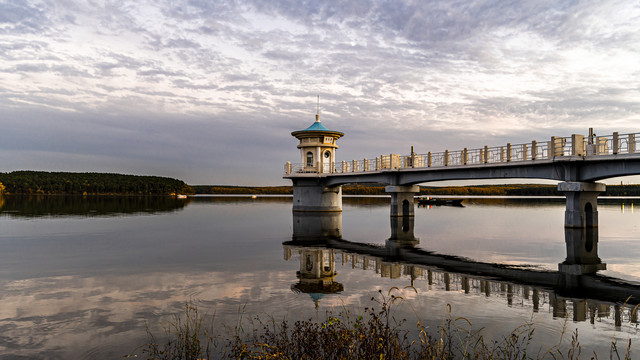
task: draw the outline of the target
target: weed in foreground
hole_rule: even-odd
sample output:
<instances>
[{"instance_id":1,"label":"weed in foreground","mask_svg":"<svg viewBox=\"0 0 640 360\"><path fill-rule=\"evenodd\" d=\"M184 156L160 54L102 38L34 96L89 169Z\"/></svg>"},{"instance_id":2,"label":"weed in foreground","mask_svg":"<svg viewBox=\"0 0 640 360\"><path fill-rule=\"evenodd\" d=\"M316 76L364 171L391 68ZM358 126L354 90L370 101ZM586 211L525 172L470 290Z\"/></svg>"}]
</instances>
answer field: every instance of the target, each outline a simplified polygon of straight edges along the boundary
<instances>
[{"instance_id":1,"label":"weed in foreground","mask_svg":"<svg viewBox=\"0 0 640 360\"><path fill-rule=\"evenodd\" d=\"M142 351L146 356L147 359L159 360L166 359L176 360L181 359L187 360L206 359L212 359L212 355L217 351L217 339L214 333L214 326L215 314L210 316L201 314L197 306L193 301L189 301L185 305L183 316L174 315L171 321L162 325L166 340L160 345L147 325L146 329L147 333L147 343Z\"/></svg>"},{"instance_id":2,"label":"weed in foreground","mask_svg":"<svg viewBox=\"0 0 640 360\"><path fill-rule=\"evenodd\" d=\"M336 314L328 313L324 321L307 320L291 323L286 320L278 322L272 319L266 321L256 316L253 330L245 333L240 320L235 329L228 329L229 336L214 335L214 316L202 316L193 302L186 303L183 316L175 316L171 322L163 325L166 341L160 346L147 326L148 341L143 352L147 359L161 360L166 359L255 359L262 360L285 359L417 359L438 360L471 359L477 360L580 359L581 351L577 329L572 333L571 344L566 350L561 347L562 339L553 347L547 350L531 349L535 331L532 322L526 323L499 339L487 340L483 335L483 329L474 330L470 321L463 317L453 317L450 304L440 327L434 332L427 329L418 318L417 334L404 326L406 320L394 318L394 307L398 302L405 301L402 297L391 295L391 290L385 295L380 291L378 297L371 297L373 306L366 308L359 316L344 310ZM630 341L626 343L623 351L619 350L616 342L612 340L609 360L631 360ZM587 359L598 359L598 355L594 354Z\"/></svg>"}]
</instances>

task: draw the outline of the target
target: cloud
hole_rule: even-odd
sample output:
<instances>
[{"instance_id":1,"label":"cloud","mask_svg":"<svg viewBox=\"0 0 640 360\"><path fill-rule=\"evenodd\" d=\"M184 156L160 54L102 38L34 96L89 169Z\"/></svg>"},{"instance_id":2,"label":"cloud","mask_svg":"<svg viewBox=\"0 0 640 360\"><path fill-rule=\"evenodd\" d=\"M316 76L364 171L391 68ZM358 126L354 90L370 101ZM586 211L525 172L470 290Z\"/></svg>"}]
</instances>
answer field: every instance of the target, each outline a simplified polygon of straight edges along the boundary
<instances>
[{"instance_id":1,"label":"cloud","mask_svg":"<svg viewBox=\"0 0 640 360\"><path fill-rule=\"evenodd\" d=\"M608 131L637 131L640 50L634 45L640 42L640 8L635 2L614 0L596 3L583 1L474 1L466 2L330 1L301 3L296 1L180 1L169 3L120 1L99 5L79 2L4 2L0 14L0 111L30 120L22 123L11 121L7 137L22 139L9 152L30 146L35 151L58 153L73 151L109 158L126 157L126 162L140 164L150 160L142 154L165 154L166 164L150 166L147 171L184 168L189 182L232 183L249 177L257 183L279 183L282 162L299 157L289 132L309 126L315 113L315 96L321 95L322 120L347 134L341 141L341 154L366 157L410 143L427 142L448 147L468 143L474 138L503 143L535 134L550 136L592 127ZM126 155L110 147L123 148L117 137L134 142L131 128L166 130L174 151L168 157L160 141L137 140L148 150ZM51 137L44 142L29 131L34 127L51 130ZM113 133L81 131L74 124L99 128L107 124ZM113 140L92 151L85 146L100 143L105 137ZM371 137L384 132L385 141L373 141ZM247 158L261 161L243 168ZM84 170L70 162L66 168ZM228 172L212 170L232 166ZM199 157L191 148L204 153Z\"/></svg>"}]
</instances>

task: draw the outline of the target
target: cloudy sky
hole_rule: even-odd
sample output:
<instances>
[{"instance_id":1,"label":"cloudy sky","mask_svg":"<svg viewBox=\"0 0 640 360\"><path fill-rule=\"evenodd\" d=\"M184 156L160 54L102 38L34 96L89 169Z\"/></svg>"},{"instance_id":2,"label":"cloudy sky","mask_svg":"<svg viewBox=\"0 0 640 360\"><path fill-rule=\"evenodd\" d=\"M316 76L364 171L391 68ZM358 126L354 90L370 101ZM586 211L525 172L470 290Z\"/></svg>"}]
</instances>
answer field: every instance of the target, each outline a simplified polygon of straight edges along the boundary
<instances>
[{"instance_id":1,"label":"cloudy sky","mask_svg":"<svg viewBox=\"0 0 640 360\"><path fill-rule=\"evenodd\" d=\"M321 119L328 128L346 132L339 142L338 161L394 153L408 153L412 144L418 153L516 143L586 132L592 126L598 134L640 132L640 4L636 1L597 0L587 1L539 0L393 1L199 0L136 1L0 0L0 171L27 170L100 171L177 177L191 184L287 185L281 178L284 163L300 159L291 131L307 128L315 119L316 96L320 96Z\"/></svg>"}]
</instances>

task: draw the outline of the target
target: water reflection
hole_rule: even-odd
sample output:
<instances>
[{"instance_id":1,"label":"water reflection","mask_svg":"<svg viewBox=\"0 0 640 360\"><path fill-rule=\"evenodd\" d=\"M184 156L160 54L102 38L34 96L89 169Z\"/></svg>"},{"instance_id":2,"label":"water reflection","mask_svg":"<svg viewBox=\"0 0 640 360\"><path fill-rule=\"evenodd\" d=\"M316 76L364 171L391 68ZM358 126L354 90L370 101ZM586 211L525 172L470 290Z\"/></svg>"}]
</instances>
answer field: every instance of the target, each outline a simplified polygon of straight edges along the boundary
<instances>
[{"instance_id":1,"label":"water reflection","mask_svg":"<svg viewBox=\"0 0 640 360\"><path fill-rule=\"evenodd\" d=\"M152 214L177 211L181 210L191 202L194 198L180 199L169 196L4 196L0 196L0 215L15 217L33 218L40 217L96 217L143 214Z\"/></svg>"},{"instance_id":2,"label":"water reflection","mask_svg":"<svg viewBox=\"0 0 640 360\"><path fill-rule=\"evenodd\" d=\"M613 338L616 323L624 328L614 334L639 340L636 315L620 302L636 289L618 297L619 283L601 276L572 277L599 283L602 290L581 289L523 281L519 274L538 274L530 268L488 264L440 254L460 254L489 263L512 258L514 263L544 264L545 268L555 270L558 263L572 261L551 222L555 219L560 227L565 203L531 202L512 205L512 201L472 199L466 209L420 209L415 224L404 219L388 220L389 198L344 198L345 213L331 217L301 219L301 223L291 223L291 197L192 197L182 206L137 205L125 212L105 200L106 209L83 209L37 211L38 216L13 215L20 206L0 210L0 358L120 358L145 342L146 323L162 334L162 325L181 312L186 301L194 298L205 312L216 313L216 324L237 324L241 307L248 318L254 314L267 314L274 319L304 320L327 310L353 305L354 313L369 305L372 293L413 284L419 292L405 291L425 323L436 330L448 302L457 314L474 320L474 327L488 329L487 337L497 338L532 318L543 329L536 334L540 345L557 343L563 322L550 320L552 315L578 319L584 352L592 345ZM619 203L599 207L601 229L597 251L610 268L625 268L617 273L635 278L638 253L637 229L639 222L628 212L621 216ZM491 255L467 249L486 246ZM293 239L283 248L288 262L282 261L283 241ZM559 282L565 275L552 272ZM362 244L369 241L379 246Z\"/></svg>"},{"instance_id":3,"label":"water reflection","mask_svg":"<svg viewBox=\"0 0 640 360\"><path fill-rule=\"evenodd\" d=\"M390 230L391 235L384 246L352 242L341 238L341 214L306 214L294 213L293 218L294 223L292 241L284 242L285 260L290 260L293 254L298 254L300 261L300 269L297 273L300 282L292 286L297 291L308 293L317 304L318 293L329 294L328 288L335 289L334 294L343 290L343 286L338 282L335 261L341 261L342 265L350 264L352 269L374 272L384 278L399 279L395 287L414 286L417 281L426 282L429 286L462 294L474 294L485 298L496 297L505 298L507 307L518 306L530 308L536 313L545 307L557 318L569 317L578 322L588 321L592 324L607 318L618 329L623 322L639 325L635 305L640 303L640 285L625 282L619 279L597 275L596 272L607 268L598 255L598 229L565 229L566 260L558 265L558 271L543 271L521 266L517 266L480 262L456 256L439 254L418 248L419 240L413 233L414 217L391 217ZM316 287L304 287L303 279L308 282L312 278Z\"/></svg>"}]
</instances>

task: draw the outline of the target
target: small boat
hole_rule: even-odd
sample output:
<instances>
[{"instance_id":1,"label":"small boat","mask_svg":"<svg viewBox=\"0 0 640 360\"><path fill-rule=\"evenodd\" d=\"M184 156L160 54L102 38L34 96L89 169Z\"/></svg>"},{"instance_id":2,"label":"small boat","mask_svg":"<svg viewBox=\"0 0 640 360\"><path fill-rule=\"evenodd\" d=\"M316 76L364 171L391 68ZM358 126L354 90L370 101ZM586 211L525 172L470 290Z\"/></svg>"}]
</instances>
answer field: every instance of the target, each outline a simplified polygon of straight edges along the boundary
<instances>
[{"instance_id":1,"label":"small boat","mask_svg":"<svg viewBox=\"0 0 640 360\"><path fill-rule=\"evenodd\" d=\"M178 195L177 193L176 198L181 199L186 199L187 197L187 195L179 194Z\"/></svg>"},{"instance_id":2,"label":"small boat","mask_svg":"<svg viewBox=\"0 0 640 360\"><path fill-rule=\"evenodd\" d=\"M462 203L463 199L451 199L429 198L421 198L419 199L418 200L418 205L425 205L448 206L454 206L463 207Z\"/></svg>"}]
</instances>

